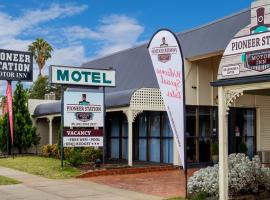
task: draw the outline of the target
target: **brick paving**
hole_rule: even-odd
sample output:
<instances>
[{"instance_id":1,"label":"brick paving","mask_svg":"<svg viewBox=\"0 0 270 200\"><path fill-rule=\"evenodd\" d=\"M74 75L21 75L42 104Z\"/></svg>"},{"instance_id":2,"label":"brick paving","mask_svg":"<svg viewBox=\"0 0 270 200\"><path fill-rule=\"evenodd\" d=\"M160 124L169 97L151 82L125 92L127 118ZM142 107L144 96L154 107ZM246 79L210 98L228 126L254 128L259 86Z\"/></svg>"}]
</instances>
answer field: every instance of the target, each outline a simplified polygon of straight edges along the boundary
<instances>
[{"instance_id":1,"label":"brick paving","mask_svg":"<svg viewBox=\"0 0 270 200\"><path fill-rule=\"evenodd\" d=\"M176 197L184 197L185 193L185 178L183 170L172 170L168 171L152 172L136 174L115 175L84 178L84 180L87 180L102 184L108 185L117 188L129 190L148 194L158 196L165 198ZM197 170L195 169L188 169L188 175L190 176Z\"/></svg>"}]
</instances>

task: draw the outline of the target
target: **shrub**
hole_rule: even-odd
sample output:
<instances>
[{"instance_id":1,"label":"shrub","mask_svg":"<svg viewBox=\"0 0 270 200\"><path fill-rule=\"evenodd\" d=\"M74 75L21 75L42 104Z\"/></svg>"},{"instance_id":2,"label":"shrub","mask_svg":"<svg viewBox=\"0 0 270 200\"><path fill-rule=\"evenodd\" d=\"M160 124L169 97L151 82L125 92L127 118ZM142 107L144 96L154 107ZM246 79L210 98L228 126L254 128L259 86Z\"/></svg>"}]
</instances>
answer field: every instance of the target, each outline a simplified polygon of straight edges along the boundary
<instances>
[{"instance_id":1,"label":"shrub","mask_svg":"<svg viewBox=\"0 0 270 200\"><path fill-rule=\"evenodd\" d=\"M201 193L200 193L191 198L191 200L206 200L208 195L206 194L208 193L203 192Z\"/></svg>"},{"instance_id":2,"label":"shrub","mask_svg":"<svg viewBox=\"0 0 270 200\"><path fill-rule=\"evenodd\" d=\"M66 157L67 162L71 165L74 166L78 166L78 165L82 164L83 160L81 154L81 150L77 148L72 148L70 153L69 156Z\"/></svg>"},{"instance_id":3,"label":"shrub","mask_svg":"<svg viewBox=\"0 0 270 200\"><path fill-rule=\"evenodd\" d=\"M48 143L47 145L43 145L41 148L41 152L42 156L49 157L59 158L59 152L57 148L57 144L49 145Z\"/></svg>"},{"instance_id":4,"label":"shrub","mask_svg":"<svg viewBox=\"0 0 270 200\"><path fill-rule=\"evenodd\" d=\"M82 152L82 155L84 162L93 162L97 159L101 159L102 161L102 151L100 149L96 149L92 147L86 147L88 148L84 148Z\"/></svg>"},{"instance_id":5,"label":"shrub","mask_svg":"<svg viewBox=\"0 0 270 200\"><path fill-rule=\"evenodd\" d=\"M217 196L218 194L218 189L219 185L218 180L218 165L214 165L214 167L209 167L202 169L198 170L200 171L195 172L193 176L189 178L188 183L188 190L190 194L195 195L201 193L205 193L209 195L210 196Z\"/></svg>"},{"instance_id":6,"label":"shrub","mask_svg":"<svg viewBox=\"0 0 270 200\"><path fill-rule=\"evenodd\" d=\"M244 154L231 154L229 157L229 194L233 196L243 194L250 194L258 192L259 188L262 187L268 190L270 189L270 168L262 168L260 160L258 156L256 156L250 161L248 157ZM188 190L190 194L195 195L193 194L205 193L209 196L217 196L219 187L218 182L218 165L214 165L213 167L208 167L195 172L193 176L189 178L188 185Z\"/></svg>"},{"instance_id":7,"label":"shrub","mask_svg":"<svg viewBox=\"0 0 270 200\"><path fill-rule=\"evenodd\" d=\"M231 195L248 194L254 193L258 191L258 187L259 185L257 180L256 182L256 172L255 168L256 164L252 161L250 161L248 157L244 154L231 154L229 157L229 192Z\"/></svg>"},{"instance_id":8,"label":"shrub","mask_svg":"<svg viewBox=\"0 0 270 200\"><path fill-rule=\"evenodd\" d=\"M65 159L69 157L73 148L64 148L64 157Z\"/></svg>"},{"instance_id":9,"label":"shrub","mask_svg":"<svg viewBox=\"0 0 270 200\"><path fill-rule=\"evenodd\" d=\"M57 147L57 144L53 144L52 146L51 144L51 157L57 158L61 157L58 155L60 155Z\"/></svg>"},{"instance_id":10,"label":"shrub","mask_svg":"<svg viewBox=\"0 0 270 200\"><path fill-rule=\"evenodd\" d=\"M49 157L51 156L51 145L47 144L48 145L43 145L41 148L41 152L42 156Z\"/></svg>"}]
</instances>

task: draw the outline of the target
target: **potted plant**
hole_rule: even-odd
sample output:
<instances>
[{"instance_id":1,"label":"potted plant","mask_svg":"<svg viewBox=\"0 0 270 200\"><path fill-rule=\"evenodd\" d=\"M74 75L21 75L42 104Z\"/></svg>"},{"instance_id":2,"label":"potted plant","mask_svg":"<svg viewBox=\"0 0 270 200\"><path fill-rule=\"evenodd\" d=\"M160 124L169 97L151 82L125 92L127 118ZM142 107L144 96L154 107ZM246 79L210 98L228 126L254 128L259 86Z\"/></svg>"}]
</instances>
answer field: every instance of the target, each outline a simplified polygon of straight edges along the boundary
<instances>
[{"instance_id":1,"label":"potted plant","mask_svg":"<svg viewBox=\"0 0 270 200\"><path fill-rule=\"evenodd\" d=\"M211 147L212 158L213 164L217 164L218 163L218 159L219 149L218 142L217 141L213 142L213 143Z\"/></svg>"},{"instance_id":2,"label":"potted plant","mask_svg":"<svg viewBox=\"0 0 270 200\"><path fill-rule=\"evenodd\" d=\"M239 145L239 153L242 153L247 154L248 149L246 143L245 142L241 142Z\"/></svg>"}]
</instances>

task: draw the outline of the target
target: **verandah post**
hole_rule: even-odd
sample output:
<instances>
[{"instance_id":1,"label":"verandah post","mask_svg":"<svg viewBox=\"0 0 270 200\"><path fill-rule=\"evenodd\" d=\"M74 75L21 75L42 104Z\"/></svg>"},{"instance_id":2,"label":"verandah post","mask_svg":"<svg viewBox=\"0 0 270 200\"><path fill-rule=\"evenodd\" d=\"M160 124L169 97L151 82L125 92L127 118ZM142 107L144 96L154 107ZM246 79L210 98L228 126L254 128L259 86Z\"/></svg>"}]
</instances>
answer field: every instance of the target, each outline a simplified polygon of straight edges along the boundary
<instances>
[{"instance_id":1,"label":"verandah post","mask_svg":"<svg viewBox=\"0 0 270 200\"><path fill-rule=\"evenodd\" d=\"M226 101L225 92L223 87L219 87L218 90L218 101L219 131L219 199L222 200L228 200L228 134L227 125L228 127L227 120L227 116L228 118L226 107Z\"/></svg>"}]
</instances>

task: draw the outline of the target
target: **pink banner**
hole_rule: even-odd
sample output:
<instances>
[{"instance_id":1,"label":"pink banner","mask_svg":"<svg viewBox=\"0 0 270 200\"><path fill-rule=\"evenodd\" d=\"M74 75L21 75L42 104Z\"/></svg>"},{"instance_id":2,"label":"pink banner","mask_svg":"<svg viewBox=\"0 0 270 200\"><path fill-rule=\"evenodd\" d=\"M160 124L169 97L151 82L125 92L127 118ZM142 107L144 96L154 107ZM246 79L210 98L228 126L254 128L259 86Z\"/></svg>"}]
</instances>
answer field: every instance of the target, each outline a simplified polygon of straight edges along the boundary
<instances>
[{"instance_id":1,"label":"pink banner","mask_svg":"<svg viewBox=\"0 0 270 200\"><path fill-rule=\"evenodd\" d=\"M13 145L13 121L12 106L12 89L11 82L8 81L7 89L6 91L7 99L7 103L8 113L10 129L11 142Z\"/></svg>"}]
</instances>

